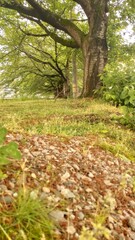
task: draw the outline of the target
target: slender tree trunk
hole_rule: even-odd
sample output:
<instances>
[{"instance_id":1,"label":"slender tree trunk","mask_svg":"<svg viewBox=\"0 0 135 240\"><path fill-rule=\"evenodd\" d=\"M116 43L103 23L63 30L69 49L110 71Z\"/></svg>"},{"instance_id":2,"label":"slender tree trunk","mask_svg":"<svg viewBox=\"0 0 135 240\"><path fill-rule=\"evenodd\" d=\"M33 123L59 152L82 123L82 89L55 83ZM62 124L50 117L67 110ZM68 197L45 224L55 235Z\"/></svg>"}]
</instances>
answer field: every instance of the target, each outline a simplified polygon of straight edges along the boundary
<instances>
[{"instance_id":1,"label":"slender tree trunk","mask_svg":"<svg viewBox=\"0 0 135 240\"><path fill-rule=\"evenodd\" d=\"M86 36L83 42L82 46L82 50L84 58L84 72L83 85L82 96L85 97L91 97L93 94L95 89L99 87L100 85L100 75L103 71L104 68L107 61L107 46L106 37L107 23L106 8L107 8L105 0L102 0L100 6L97 6L97 11L95 7L94 6L94 10L91 14L90 19L90 28L89 35ZM99 11L99 14L96 12Z\"/></svg>"},{"instance_id":2,"label":"slender tree trunk","mask_svg":"<svg viewBox=\"0 0 135 240\"><path fill-rule=\"evenodd\" d=\"M70 76L69 71L69 58L68 56L66 63L65 69L65 73L66 81L65 81L63 86L64 96L66 98L70 96L70 78L69 74Z\"/></svg>"},{"instance_id":3,"label":"slender tree trunk","mask_svg":"<svg viewBox=\"0 0 135 240\"><path fill-rule=\"evenodd\" d=\"M73 98L76 98L78 94L78 90L77 77L77 60L76 62L77 58L76 60L77 54L76 49L73 53L72 58L72 67L73 71L72 69L73 73L73 79L72 88L73 94Z\"/></svg>"}]
</instances>

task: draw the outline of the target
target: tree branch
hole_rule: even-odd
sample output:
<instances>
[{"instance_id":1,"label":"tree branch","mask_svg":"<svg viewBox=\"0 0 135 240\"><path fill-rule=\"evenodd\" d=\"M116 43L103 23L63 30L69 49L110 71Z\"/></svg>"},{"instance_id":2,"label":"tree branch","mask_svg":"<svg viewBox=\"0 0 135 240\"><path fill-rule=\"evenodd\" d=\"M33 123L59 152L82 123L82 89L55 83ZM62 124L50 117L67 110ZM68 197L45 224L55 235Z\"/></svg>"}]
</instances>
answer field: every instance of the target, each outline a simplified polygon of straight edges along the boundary
<instances>
[{"instance_id":1,"label":"tree branch","mask_svg":"<svg viewBox=\"0 0 135 240\"><path fill-rule=\"evenodd\" d=\"M15 1L11 1L10 4L7 0L7 2L0 0L0 6L6 8L13 9L11 10L16 10L18 13L23 14L26 16L34 18L42 21L47 23L53 27L57 29L61 30L66 33L74 39L77 44L77 45L81 46L82 42L82 37L85 36L83 32L71 21L70 20L61 18L62 17L56 14L55 14L48 9L44 9L41 5L36 2L38 1L32 0L26 0L31 7L27 7L23 5L18 3Z\"/></svg>"},{"instance_id":2,"label":"tree branch","mask_svg":"<svg viewBox=\"0 0 135 240\"><path fill-rule=\"evenodd\" d=\"M58 36L58 35L53 32L49 31L40 20L33 18L29 16L27 16L23 14L21 14L22 17L27 18L27 19L36 23L46 32L47 36L51 37L54 41L56 41L64 46L66 46L72 48L79 48L79 46L74 40L70 39L68 40Z\"/></svg>"},{"instance_id":3,"label":"tree branch","mask_svg":"<svg viewBox=\"0 0 135 240\"><path fill-rule=\"evenodd\" d=\"M40 49L28 43L27 45L29 46L35 50L37 51L35 52L39 52L44 55L48 57L55 63L56 62L54 58L53 59L52 55L45 51L41 49L41 46Z\"/></svg>"},{"instance_id":4,"label":"tree branch","mask_svg":"<svg viewBox=\"0 0 135 240\"><path fill-rule=\"evenodd\" d=\"M86 19L75 19L71 18L70 20L74 22L84 22L88 21L87 17Z\"/></svg>"},{"instance_id":5,"label":"tree branch","mask_svg":"<svg viewBox=\"0 0 135 240\"><path fill-rule=\"evenodd\" d=\"M50 62L46 61L44 61L36 57L29 53L24 50L21 50L21 52L25 53L28 58L32 59L37 62L42 63L42 64L51 66L52 68L56 70L56 69Z\"/></svg>"},{"instance_id":6,"label":"tree branch","mask_svg":"<svg viewBox=\"0 0 135 240\"><path fill-rule=\"evenodd\" d=\"M22 29L20 25L18 23L18 27L23 34L28 36L41 37L47 37L49 35L47 34L37 34L31 33Z\"/></svg>"},{"instance_id":7,"label":"tree branch","mask_svg":"<svg viewBox=\"0 0 135 240\"><path fill-rule=\"evenodd\" d=\"M37 21L37 22L40 26L41 28L42 26L42 30L43 28L48 35L49 36L55 41L63 45L64 46L70 47L73 48L79 48L79 45L73 40L72 39L68 40L58 36L55 32L53 32L49 31L47 27L43 25L45 24L41 23L41 21Z\"/></svg>"}]
</instances>

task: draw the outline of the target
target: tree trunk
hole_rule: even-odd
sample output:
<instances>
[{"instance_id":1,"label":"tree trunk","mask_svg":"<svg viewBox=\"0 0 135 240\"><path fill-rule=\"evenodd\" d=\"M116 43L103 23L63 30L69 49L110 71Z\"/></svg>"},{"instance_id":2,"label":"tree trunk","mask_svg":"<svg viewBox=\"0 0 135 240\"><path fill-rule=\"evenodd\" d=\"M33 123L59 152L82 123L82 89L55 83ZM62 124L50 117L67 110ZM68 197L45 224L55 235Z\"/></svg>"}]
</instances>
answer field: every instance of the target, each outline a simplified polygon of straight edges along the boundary
<instances>
[{"instance_id":1,"label":"tree trunk","mask_svg":"<svg viewBox=\"0 0 135 240\"><path fill-rule=\"evenodd\" d=\"M70 95L70 79L69 75L70 77L69 71L70 73L69 68L69 57L67 57L65 69L65 73L66 81L64 83L63 87L65 98L69 97Z\"/></svg>"},{"instance_id":2,"label":"tree trunk","mask_svg":"<svg viewBox=\"0 0 135 240\"><path fill-rule=\"evenodd\" d=\"M78 52L74 51L72 57L72 62L73 76L72 90L73 92L73 98L76 98L78 94L78 90L77 77L77 61L76 56L77 58L77 53Z\"/></svg>"},{"instance_id":3,"label":"tree trunk","mask_svg":"<svg viewBox=\"0 0 135 240\"><path fill-rule=\"evenodd\" d=\"M106 4L106 0L102 0L100 6L97 5L97 9L95 5L93 12L91 12L90 21L90 26L89 35L88 35L84 38L82 46L82 50L84 58L84 72L83 85L82 96L85 97L90 97L94 94L94 90L98 88L100 85L100 75L103 71L104 68L107 61L107 44L106 40L107 22L106 10L107 8ZM96 12L99 11L99 14Z\"/></svg>"},{"instance_id":4,"label":"tree trunk","mask_svg":"<svg viewBox=\"0 0 135 240\"><path fill-rule=\"evenodd\" d=\"M68 80L66 81L65 81L60 84L59 83L59 87L58 85L54 92L54 97L57 98L68 98L70 95L70 88Z\"/></svg>"}]
</instances>

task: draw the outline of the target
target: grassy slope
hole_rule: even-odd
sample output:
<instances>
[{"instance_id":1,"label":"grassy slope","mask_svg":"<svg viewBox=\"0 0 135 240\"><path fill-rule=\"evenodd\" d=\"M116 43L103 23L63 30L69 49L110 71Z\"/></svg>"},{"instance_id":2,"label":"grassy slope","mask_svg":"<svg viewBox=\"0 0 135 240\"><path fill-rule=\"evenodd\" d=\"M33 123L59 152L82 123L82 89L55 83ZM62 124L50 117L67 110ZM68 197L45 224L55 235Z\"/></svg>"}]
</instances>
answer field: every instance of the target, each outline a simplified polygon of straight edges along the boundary
<instances>
[{"instance_id":1,"label":"grassy slope","mask_svg":"<svg viewBox=\"0 0 135 240\"><path fill-rule=\"evenodd\" d=\"M119 109L102 102L83 99L79 99L77 100L35 100L23 101L5 100L0 102L0 124L4 125L8 130L15 131L23 132L31 134L53 134L63 136L88 136L91 134L97 136L97 140L95 144L99 145L103 148L110 151L124 159L135 160L135 152L134 147L135 133L129 129L124 127L119 124L119 119L122 114L121 109Z\"/></svg>"}]
</instances>

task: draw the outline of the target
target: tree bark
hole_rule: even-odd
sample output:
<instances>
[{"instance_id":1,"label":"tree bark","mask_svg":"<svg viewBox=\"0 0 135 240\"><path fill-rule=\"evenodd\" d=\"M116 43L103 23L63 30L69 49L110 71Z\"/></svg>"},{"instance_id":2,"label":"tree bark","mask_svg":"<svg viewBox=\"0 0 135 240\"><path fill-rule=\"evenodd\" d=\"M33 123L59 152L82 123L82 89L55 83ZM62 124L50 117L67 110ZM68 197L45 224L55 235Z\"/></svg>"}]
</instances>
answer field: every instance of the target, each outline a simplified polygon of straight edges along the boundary
<instances>
[{"instance_id":1,"label":"tree bark","mask_svg":"<svg viewBox=\"0 0 135 240\"><path fill-rule=\"evenodd\" d=\"M94 90L100 87L100 75L103 71L104 67L106 63L107 58L107 54L106 47L104 43L101 45L97 39L94 39L90 41L90 46L92 46L86 54L85 48L83 49L84 59L84 70L83 81L83 85L82 96L85 97L90 97L94 94ZM84 53L85 51L85 55Z\"/></svg>"},{"instance_id":2,"label":"tree bark","mask_svg":"<svg viewBox=\"0 0 135 240\"><path fill-rule=\"evenodd\" d=\"M101 2L100 0L100 6L93 6L94 8L92 13L91 11L90 20L90 29L89 33L85 38L82 45L82 50L84 58L84 68L83 85L82 96L85 97L89 97L93 96L94 92L94 90L98 88L100 85L100 75L103 71L104 68L107 61L107 51L108 53L106 37L107 25L107 14L106 16L107 8L107 2L106 0L102 0Z\"/></svg>"}]
</instances>

